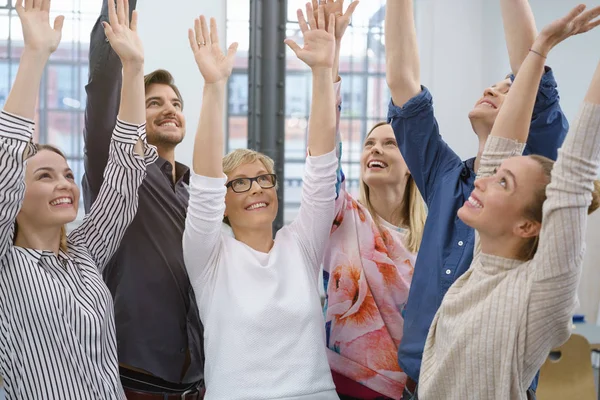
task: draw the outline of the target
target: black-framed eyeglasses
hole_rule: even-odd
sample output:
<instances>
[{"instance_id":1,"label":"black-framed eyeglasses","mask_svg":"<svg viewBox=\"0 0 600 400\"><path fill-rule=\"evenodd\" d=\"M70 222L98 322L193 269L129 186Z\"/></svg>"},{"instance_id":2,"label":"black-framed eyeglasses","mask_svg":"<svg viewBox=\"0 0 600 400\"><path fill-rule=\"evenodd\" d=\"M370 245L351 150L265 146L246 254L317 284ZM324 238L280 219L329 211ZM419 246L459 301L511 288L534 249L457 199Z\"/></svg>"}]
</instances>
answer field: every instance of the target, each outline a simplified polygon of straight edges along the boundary
<instances>
[{"instance_id":1,"label":"black-framed eyeglasses","mask_svg":"<svg viewBox=\"0 0 600 400\"><path fill-rule=\"evenodd\" d=\"M246 192L250 190L254 181L256 181L261 188L266 189L272 188L276 185L277 179L275 174L265 174L252 178L239 178L229 181L226 185L227 188L231 187L232 190L236 193L241 193Z\"/></svg>"}]
</instances>

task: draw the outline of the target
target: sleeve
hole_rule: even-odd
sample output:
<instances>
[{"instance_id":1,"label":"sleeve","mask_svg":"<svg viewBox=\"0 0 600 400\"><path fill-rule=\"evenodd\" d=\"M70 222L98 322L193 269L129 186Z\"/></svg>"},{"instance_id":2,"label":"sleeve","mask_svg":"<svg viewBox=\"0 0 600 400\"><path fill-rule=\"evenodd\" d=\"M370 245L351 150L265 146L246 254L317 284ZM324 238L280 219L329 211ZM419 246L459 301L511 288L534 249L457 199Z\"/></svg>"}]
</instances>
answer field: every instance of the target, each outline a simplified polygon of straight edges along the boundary
<instances>
[{"instance_id":1,"label":"sleeve","mask_svg":"<svg viewBox=\"0 0 600 400\"><path fill-rule=\"evenodd\" d=\"M532 261L533 282L530 299L527 323L527 339L525 359L533 360L547 355L547 348L543 347L550 342L553 347L558 347L568 339L571 329L573 313L578 305L577 292L585 248L585 235L591 195L600 164L600 105L584 104L563 146L558 153L558 159L553 168L551 180L545 191L547 197L543 207L542 227L537 251ZM536 370L537 365L527 365L533 374Z\"/></svg>"},{"instance_id":2,"label":"sleeve","mask_svg":"<svg viewBox=\"0 0 600 400\"><path fill-rule=\"evenodd\" d=\"M546 66L546 71L541 80L538 91L534 108L527 144L524 151L525 155L534 154L541 155L556 161L558 149L562 146L569 128L568 121L563 112L560 106L560 99L552 69ZM511 75L511 80L514 80L514 75Z\"/></svg>"},{"instance_id":3,"label":"sleeve","mask_svg":"<svg viewBox=\"0 0 600 400\"><path fill-rule=\"evenodd\" d=\"M447 144L440 135L437 121L434 114L432 95L427 88L422 87L422 91L410 100L402 107L398 107L391 100L388 112L388 121L393 129L402 154L423 198L429 206L436 186L441 180L445 173L461 164L461 159Z\"/></svg>"},{"instance_id":4,"label":"sleeve","mask_svg":"<svg viewBox=\"0 0 600 400\"><path fill-rule=\"evenodd\" d=\"M146 175L146 166L157 159L156 147L146 144L145 124L140 126L130 124L117 120L110 147L108 161L104 174L103 182L98 195L81 225L68 236L68 243L86 248L101 273L118 247L125 232L137 212L138 202L138 189ZM134 149L138 140L142 140L144 151L144 158L137 154Z\"/></svg>"},{"instance_id":5,"label":"sleeve","mask_svg":"<svg viewBox=\"0 0 600 400\"><path fill-rule=\"evenodd\" d=\"M88 83L85 88L87 98L84 119L84 166L85 172L82 181L85 211L89 212L92 204L98 195L103 180L104 170L108 162L111 139L119 109L122 80L122 65L118 56L113 50L105 35L102 22L108 22L108 0L104 0L101 13L92 30L90 39ZM135 9L136 0L129 0L131 13Z\"/></svg>"},{"instance_id":6,"label":"sleeve","mask_svg":"<svg viewBox=\"0 0 600 400\"><path fill-rule=\"evenodd\" d=\"M311 156L307 158L303 180L300 209L295 219L289 227L299 242L302 249L311 274L316 279L319 273L322 260L328 241L335 212L335 200L336 194L335 190L337 159L334 150L329 153L315 157Z\"/></svg>"},{"instance_id":7,"label":"sleeve","mask_svg":"<svg viewBox=\"0 0 600 400\"><path fill-rule=\"evenodd\" d=\"M494 175L497 168L499 168L503 161L508 158L522 155L525 147L525 144L514 140L496 136L490 136L486 142L483 153L482 153L476 179L488 177ZM480 246L479 235L475 229L475 234L474 257L478 255L481 250Z\"/></svg>"},{"instance_id":8,"label":"sleeve","mask_svg":"<svg viewBox=\"0 0 600 400\"><path fill-rule=\"evenodd\" d=\"M31 151L31 155L34 148L30 146L34 129L34 122L30 120L2 111L0 115L0 259L8 251L13 244L14 227L15 221L23 200L25 191L25 162L26 152Z\"/></svg>"},{"instance_id":9,"label":"sleeve","mask_svg":"<svg viewBox=\"0 0 600 400\"><path fill-rule=\"evenodd\" d=\"M207 274L211 273L210 266L218 264L209 262L219 253L223 244L223 236L221 231L223 218L225 210L225 197L227 189L225 186L227 179L225 175L221 178L214 178L197 175L191 172L190 187L190 195L188 209L183 236L183 252L185 265L193 287L200 280L204 280Z\"/></svg>"}]
</instances>

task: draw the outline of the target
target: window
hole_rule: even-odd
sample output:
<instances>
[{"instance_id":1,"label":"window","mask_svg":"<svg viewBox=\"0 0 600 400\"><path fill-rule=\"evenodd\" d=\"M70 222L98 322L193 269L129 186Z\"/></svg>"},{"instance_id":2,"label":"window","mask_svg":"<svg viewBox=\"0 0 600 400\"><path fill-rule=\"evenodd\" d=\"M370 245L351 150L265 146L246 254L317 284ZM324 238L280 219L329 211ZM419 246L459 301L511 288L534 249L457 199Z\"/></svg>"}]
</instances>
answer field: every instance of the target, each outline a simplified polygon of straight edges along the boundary
<instances>
[{"instance_id":1,"label":"window","mask_svg":"<svg viewBox=\"0 0 600 400\"><path fill-rule=\"evenodd\" d=\"M61 44L50 59L42 79L36 116L36 140L42 143L51 143L63 150L76 177L76 181L80 183L83 173L83 140L82 136L85 101L85 87L88 77L88 59L89 39L92 28L101 10L102 0L52 0L51 24L56 15L65 15ZM16 74L23 47L23 40L20 22L14 7L15 0L0 0L0 107L3 106Z\"/></svg>"},{"instance_id":2,"label":"window","mask_svg":"<svg viewBox=\"0 0 600 400\"><path fill-rule=\"evenodd\" d=\"M367 2L361 2L345 35L341 53L340 72L343 81L342 88L343 111L340 127L343 137L343 166L349 190L354 193L358 193L359 163L363 140L370 127L386 118L389 93L385 79L385 61L383 28L385 12L385 0L374 0ZM295 215L300 201L300 189L306 151L306 138L311 95L311 82L310 71L288 49L286 64L285 185L285 222L289 223ZM238 41L240 45L234 71L229 84L228 135L228 150L247 146L248 79L249 19L250 8L248 0L228 0L227 42ZM303 8L307 0L288 0L287 36L301 40L301 34L296 18L296 9Z\"/></svg>"}]
</instances>

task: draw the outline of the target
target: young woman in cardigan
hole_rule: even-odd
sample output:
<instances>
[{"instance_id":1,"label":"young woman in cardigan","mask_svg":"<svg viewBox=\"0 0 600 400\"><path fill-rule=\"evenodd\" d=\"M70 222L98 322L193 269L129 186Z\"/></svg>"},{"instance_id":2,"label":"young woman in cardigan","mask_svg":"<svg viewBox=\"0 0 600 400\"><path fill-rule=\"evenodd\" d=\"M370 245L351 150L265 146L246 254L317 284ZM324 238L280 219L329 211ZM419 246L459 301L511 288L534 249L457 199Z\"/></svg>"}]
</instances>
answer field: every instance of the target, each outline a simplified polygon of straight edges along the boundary
<instances>
[{"instance_id":1,"label":"young woman in cardigan","mask_svg":"<svg viewBox=\"0 0 600 400\"><path fill-rule=\"evenodd\" d=\"M600 23L594 20L600 14L600 7L584 12L585 6L579 6L565 17L550 24L540 33L523 64L499 114L483 153L474 192L458 213L459 218L477 231L479 240L470 269L452 285L435 317L426 342L417 396L420 400L453 399L527 399L526 391L551 349L563 344L570 336L571 318L577 304L577 291L585 245L584 241L587 215L598 207L600 185L595 181L600 163L600 66L596 72L578 117L560 150L557 163L540 156L521 156L527 136L538 83L544 71L544 60L552 48L570 36L590 30Z\"/></svg>"},{"instance_id":2,"label":"young woman in cardigan","mask_svg":"<svg viewBox=\"0 0 600 400\"><path fill-rule=\"evenodd\" d=\"M391 126L385 122L375 125L366 136L360 160L360 192L357 200L346 191L344 175L341 170L341 137L339 130L341 103L340 89L341 81L338 71L341 40L358 1L352 2L343 14L343 0L323 0L327 13L336 15L336 60L334 64L333 79L337 95L337 108L338 194L330 242L323 263L326 298L325 309L328 358L337 392L341 399L399 399L402 395L406 378L397 361L397 353L403 330L402 310L408 296L414 263L419 246L426 217L425 204L400 152ZM318 5L313 1L313 10Z\"/></svg>"},{"instance_id":3,"label":"young woman in cardigan","mask_svg":"<svg viewBox=\"0 0 600 400\"><path fill-rule=\"evenodd\" d=\"M337 160L335 153L335 99L331 80L334 55L334 35L335 21L332 16L328 31L317 27L314 20L306 21L299 10L299 23L304 36L304 49L289 39L286 44L312 69L313 93L306 165L299 213L294 222L278 231L274 240L272 225L278 209L273 161L265 155L249 150L237 150L223 158L223 132L222 121L227 80L231 73L237 45L230 46L227 56L221 53L216 24L212 19L210 31L203 16L195 22L195 32L190 30L190 44L205 82L201 114L195 141L189 207L183 242L185 262L197 299L200 316L204 325L206 400L264 399L300 399L329 400L338 399L327 362L323 319L318 288L320 266L334 216L335 185ZM232 229L233 236L220 233L224 216ZM319 26L324 27L324 10L318 12Z\"/></svg>"},{"instance_id":4,"label":"young woman in cardigan","mask_svg":"<svg viewBox=\"0 0 600 400\"><path fill-rule=\"evenodd\" d=\"M136 14L129 28L127 0L117 0L118 7L111 1L110 24L105 26L107 37L123 63L123 82L121 106L114 134L102 189L90 212L79 227L66 236L65 225L74 221L77 215L80 193L64 155L52 145L32 145L36 100L43 71L49 57L60 42L63 17L57 17L53 29L49 24L50 0L19 0L16 9L22 24L25 45L14 84L0 117L0 336L0 371L8 399L125 399L119 378L112 296L101 278L101 272L115 250L137 210L137 189L144 178L146 165L157 157L155 150L146 145L143 70L143 51L136 33Z\"/></svg>"}]
</instances>

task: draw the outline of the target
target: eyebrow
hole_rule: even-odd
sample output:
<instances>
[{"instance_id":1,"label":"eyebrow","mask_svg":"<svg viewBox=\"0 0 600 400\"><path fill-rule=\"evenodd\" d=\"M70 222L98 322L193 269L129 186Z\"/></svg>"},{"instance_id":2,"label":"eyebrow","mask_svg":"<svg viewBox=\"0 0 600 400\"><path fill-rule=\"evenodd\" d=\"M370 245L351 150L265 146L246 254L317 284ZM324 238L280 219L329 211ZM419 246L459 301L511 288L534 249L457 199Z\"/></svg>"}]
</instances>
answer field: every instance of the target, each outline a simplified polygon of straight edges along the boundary
<instances>
[{"instance_id":1,"label":"eyebrow","mask_svg":"<svg viewBox=\"0 0 600 400\"><path fill-rule=\"evenodd\" d=\"M230 179L231 181L237 179L244 178L248 178L249 176L242 174L234 176ZM267 174L269 174L270 173L264 170L259 170L255 176L256 177Z\"/></svg>"},{"instance_id":2,"label":"eyebrow","mask_svg":"<svg viewBox=\"0 0 600 400\"><path fill-rule=\"evenodd\" d=\"M151 101L162 101L163 99L162 97L155 96L151 97L150 97L144 101L147 103ZM175 97L170 99L171 102L176 102L181 103L181 101L179 98Z\"/></svg>"},{"instance_id":3,"label":"eyebrow","mask_svg":"<svg viewBox=\"0 0 600 400\"><path fill-rule=\"evenodd\" d=\"M48 167L40 167L34 171L34 174L40 171L47 171L52 172L56 171L52 168ZM67 168L62 171L64 172L68 172L72 173L72 170L69 168Z\"/></svg>"}]
</instances>

